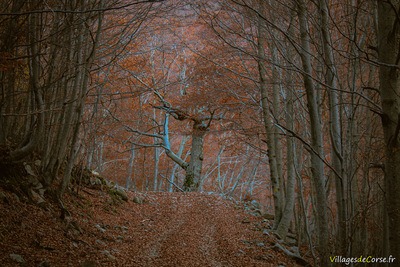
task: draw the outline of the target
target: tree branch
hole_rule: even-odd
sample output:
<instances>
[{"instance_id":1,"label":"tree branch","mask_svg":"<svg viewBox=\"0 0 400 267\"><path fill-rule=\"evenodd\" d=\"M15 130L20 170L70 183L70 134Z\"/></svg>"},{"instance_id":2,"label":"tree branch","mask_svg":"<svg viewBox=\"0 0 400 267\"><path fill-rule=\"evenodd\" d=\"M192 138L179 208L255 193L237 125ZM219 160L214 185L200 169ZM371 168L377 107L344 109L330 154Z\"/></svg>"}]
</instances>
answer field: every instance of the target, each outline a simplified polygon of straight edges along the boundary
<instances>
[{"instance_id":1,"label":"tree branch","mask_svg":"<svg viewBox=\"0 0 400 267\"><path fill-rule=\"evenodd\" d=\"M17 16L34 14L53 13L65 13L82 14L94 12L104 12L108 11L124 9L133 6L140 4L151 3L160 3L166 1L164 0L142 0L144 1L139 1L119 6L103 8L99 8L83 10L67 10L51 9L39 10L35 10L20 12L13 12L9 13L5 12L4 13L0 13L0 16Z\"/></svg>"}]
</instances>

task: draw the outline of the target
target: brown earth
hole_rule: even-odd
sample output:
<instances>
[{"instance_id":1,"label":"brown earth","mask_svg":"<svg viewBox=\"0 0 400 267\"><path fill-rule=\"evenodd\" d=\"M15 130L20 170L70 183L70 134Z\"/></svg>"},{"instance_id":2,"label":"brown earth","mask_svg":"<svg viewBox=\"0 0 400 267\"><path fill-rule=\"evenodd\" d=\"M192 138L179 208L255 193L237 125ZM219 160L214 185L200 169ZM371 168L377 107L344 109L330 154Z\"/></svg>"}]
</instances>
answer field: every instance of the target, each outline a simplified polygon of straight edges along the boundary
<instances>
[{"instance_id":1,"label":"brown earth","mask_svg":"<svg viewBox=\"0 0 400 267\"><path fill-rule=\"evenodd\" d=\"M276 238L266 232L271 223L262 217L252 215L244 211L243 205L216 195L203 193L128 193L129 200L125 202L106 192L98 189L82 188L78 193L69 193L65 198L65 205L72 216L60 220L60 210L56 205L47 200L39 205L30 204L11 192L0 189L0 266L86 266L221 266L299 266L294 260L275 248Z\"/></svg>"}]
</instances>

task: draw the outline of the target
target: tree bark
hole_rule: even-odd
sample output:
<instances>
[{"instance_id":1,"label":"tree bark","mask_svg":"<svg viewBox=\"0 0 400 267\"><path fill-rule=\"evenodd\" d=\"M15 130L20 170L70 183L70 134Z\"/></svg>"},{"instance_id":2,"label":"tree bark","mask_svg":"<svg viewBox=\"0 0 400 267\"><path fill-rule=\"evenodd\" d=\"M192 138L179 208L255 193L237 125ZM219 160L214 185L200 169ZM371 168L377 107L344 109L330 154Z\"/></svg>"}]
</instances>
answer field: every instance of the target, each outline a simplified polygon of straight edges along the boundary
<instances>
[{"instance_id":1,"label":"tree bark","mask_svg":"<svg viewBox=\"0 0 400 267\"><path fill-rule=\"evenodd\" d=\"M331 37L329 33L329 12L326 0L319 0L319 7L321 22L320 28L322 40L323 53L326 71L326 75L325 77L329 100L329 113L330 117L329 128L332 149L331 150L332 166L336 172L333 176L334 176L336 192L336 200L338 212L338 232L337 253L346 257L347 247L347 207L345 196L345 187L346 181L344 180L343 163L342 140L340 116L338 92L337 74L333 56L333 50Z\"/></svg>"},{"instance_id":2,"label":"tree bark","mask_svg":"<svg viewBox=\"0 0 400 267\"><path fill-rule=\"evenodd\" d=\"M173 192L173 189L175 181L175 177L176 171L179 166L179 165L175 163L171 173L170 178L168 189L168 192ZM182 158L184 147L185 149L186 140L187 142L188 137L184 136L183 135L177 154L178 157ZM183 157L183 160L186 160L186 157Z\"/></svg>"},{"instance_id":3,"label":"tree bark","mask_svg":"<svg viewBox=\"0 0 400 267\"><path fill-rule=\"evenodd\" d=\"M320 259L320 266L328 266L329 258L329 233L328 228L327 205L324 171L324 164L321 158L323 158L323 136L321 116L318 106L318 102L317 93L312 79L313 73L311 63L311 57L312 53L310 47L310 43L311 41L309 37L306 9L306 6L304 0L297 0L301 45L300 55L303 67L303 79L306 92L308 113L309 111L311 138L311 176L315 194L316 195L314 205L315 203L318 243L318 248Z\"/></svg>"},{"instance_id":4,"label":"tree bark","mask_svg":"<svg viewBox=\"0 0 400 267\"><path fill-rule=\"evenodd\" d=\"M205 135L208 127L205 124L203 120L194 120L192 136L192 141L190 159L188 166L186 170L186 175L183 187L184 191L196 191L200 190L201 176L202 167L203 161L203 150L204 146L203 144Z\"/></svg>"},{"instance_id":5,"label":"tree bark","mask_svg":"<svg viewBox=\"0 0 400 267\"><path fill-rule=\"evenodd\" d=\"M35 25L41 25L40 16L37 14L31 14L29 18L29 22L28 39L30 44L29 49L29 54L30 58L29 65L29 89L31 90L33 102L31 113L37 113L36 117L36 127L32 125L31 129L28 130L29 141L21 147L11 152L10 155L12 161L17 161L22 159L31 154L37 147L42 136L44 125L44 116L43 112L44 108L44 102L39 82L40 76L40 67L38 42L36 41L40 39L41 30L40 26Z\"/></svg>"},{"instance_id":6,"label":"tree bark","mask_svg":"<svg viewBox=\"0 0 400 267\"><path fill-rule=\"evenodd\" d=\"M132 186L134 190L136 190L135 175L134 171L135 155L135 147L133 143L131 146L131 152L129 160L128 171L128 175L127 175L125 188L129 191ZM133 176L133 180L132 178Z\"/></svg>"},{"instance_id":7,"label":"tree bark","mask_svg":"<svg viewBox=\"0 0 400 267\"><path fill-rule=\"evenodd\" d=\"M296 153L294 137L287 134L286 139L286 153L287 177L286 190L285 205L282 217L276 230L276 234L283 239L285 239L289 229L291 221L293 217L295 200L295 189L296 183L295 164L295 155ZM288 71L286 74L286 81L287 85L286 94L286 101L285 105L286 109L286 126L289 130L293 132L294 131L295 111L294 113L295 98L294 100L295 93L294 89L289 85L293 84L293 77L292 72ZM294 57L294 52L292 47L287 47L287 55L290 59ZM289 35L293 36L293 22L292 20L288 31Z\"/></svg>"},{"instance_id":8,"label":"tree bark","mask_svg":"<svg viewBox=\"0 0 400 267\"><path fill-rule=\"evenodd\" d=\"M266 141L268 148L268 154L270 178L272 186L272 192L274 204L274 210L275 216L273 229L276 229L282 217L284 201L284 197L280 173L282 172L278 168L278 160L276 143L278 142L277 137L274 133L275 131L271 116L271 112L272 108L269 102L268 86L267 67L265 63L266 56L265 53L265 49L269 46L267 40L267 32L265 22L261 17L259 17L258 26L258 60L257 60L259 72L260 80L261 104L264 126L266 133ZM262 0L260 3L260 13L264 14L264 6Z\"/></svg>"},{"instance_id":9,"label":"tree bark","mask_svg":"<svg viewBox=\"0 0 400 267\"><path fill-rule=\"evenodd\" d=\"M400 86L399 59L400 53L399 49L400 41L400 26L398 12L400 6L400 2L396 0L390 0L386 1L378 1L378 46L380 67L379 68L380 93L382 105L382 112L381 116L385 142L385 151L386 155L385 164L385 197L388 219L389 241L389 248L390 254L394 256L396 260L393 266L400 266L400 200L399 196L400 188L400 140L399 136L400 128Z\"/></svg>"}]
</instances>

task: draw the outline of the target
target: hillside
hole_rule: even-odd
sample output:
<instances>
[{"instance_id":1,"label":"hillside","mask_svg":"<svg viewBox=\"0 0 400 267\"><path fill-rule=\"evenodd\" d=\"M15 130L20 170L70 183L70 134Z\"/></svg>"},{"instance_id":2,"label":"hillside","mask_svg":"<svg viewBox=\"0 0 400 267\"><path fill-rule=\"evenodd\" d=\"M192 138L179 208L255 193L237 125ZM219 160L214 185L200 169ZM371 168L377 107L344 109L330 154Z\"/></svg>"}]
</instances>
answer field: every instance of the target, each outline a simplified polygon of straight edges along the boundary
<instances>
[{"instance_id":1,"label":"hillside","mask_svg":"<svg viewBox=\"0 0 400 267\"><path fill-rule=\"evenodd\" d=\"M250 214L251 206L233 202L213 194L201 193L142 193L128 192L128 202L104 189L83 187L77 192L65 195L65 204L71 215L61 221L59 207L48 200L37 205L7 190L0 189L0 266L168 266L298 266L296 261L274 247L277 241L269 231L270 221L262 217Z\"/></svg>"}]
</instances>

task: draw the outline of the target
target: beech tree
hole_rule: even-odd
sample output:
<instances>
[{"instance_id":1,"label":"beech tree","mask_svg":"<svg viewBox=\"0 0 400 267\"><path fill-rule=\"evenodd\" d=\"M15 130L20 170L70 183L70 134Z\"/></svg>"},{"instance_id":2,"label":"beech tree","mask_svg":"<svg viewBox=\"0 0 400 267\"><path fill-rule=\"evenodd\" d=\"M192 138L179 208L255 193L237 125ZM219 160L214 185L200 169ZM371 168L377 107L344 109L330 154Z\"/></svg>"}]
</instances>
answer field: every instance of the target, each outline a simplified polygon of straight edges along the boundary
<instances>
[{"instance_id":1,"label":"beech tree","mask_svg":"<svg viewBox=\"0 0 400 267\"><path fill-rule=\"evenodd\" d=\"M158 37L159 29L155 34L149 33L147 47L143 45L149 51L143 51L144 55L149 55L149 59L143 62L143 68L138 72L135 65L130 63L139 58L143 54L134 55L124 58L125 63L120 64L121 72L128 76L134 87L132 91L137 92L145 97L150 105L152 110L148 116L152 116L153 125L139 126L134 126L125 118L121 119L121 115L109 110L115 120L121 123L123 128L136 136L137 142L131 137L129 141L137 147L152 147L156 149L160 148L164 150L165 154L185 171L185 180L182 187L186 191L197 191L201 184L201 174L203 158L204 138L213 120L221 116L216 115L211 104L210 108L202 102L203 95L195 92L201 90L188 85L188 80L193 79L187 76L189 60L194 61L186 53L184 48L174 42L176 38L167 30L162 33L164 37ZM179 153L172 146L170 136L171 124L170 119L171 117L178 121L191 123L190 137L191 136L190 156L188 161L185 160L185 154ZM158 173L154 172L154 189L157 188ZM194 93L199 99L190 99ZM159 123L156 114L160 113L161 117ZM150 142L147 138L152 138L154 142ZM169 101L170 98L175 98L173 102ZM159 157L155 155L155 163ZM188 102L184 103L186 97Z\"/></svg>"},{"instance_id":2,"label":"beech tree","mask_svg":"<svg viewBox=\"0 0 400 267\"><path fill-rule=\"evenodd\" d=\"M400 130L400 79L398 73L398 60L400 53L399 47L400 33L398 12L400 5L399 1L378 1L378 41L380 94L382 105L382 112L381 117L385 140L385 151L386 155L385 164L385 197L388 219L388 224L389 250L387 254L392 255L398 259L400 256L400 201L398 194L400 187L400 138L399 134ZM400 265L398 261L396 265Z\"/></svg>"},{"instance_id":3,"label":"beech tree","mask_svg":"<svg viewBox=\"0 0 400 267\"><path fill-rule=\"evenodd\" d=\"M399 257L399 201L395 194L399 189L399 91L398 64L400 40L398 11L400 7L398 1L390 0L377 2L348 0L338 2L297 0L293 1L228 0L210 1L91 1L81 0L52 2L7 0L0 3L0 143L1 171L7 171L6 165L36 160L42 181L48 187L59 183L58 194L59 199L69 186L71 171L76 163L102 173L134 190L177 190L190 191L211 190L241 199L258 198L267 210L275 213L273 230L284 240L290 231L297 234L299 247L307 243L317 265L327 265L332 252L349 257L359 254L391 255Z\"/></svg>"},{"instance_id":4,"label":"beech tree","mask_svg":"<svg viewBox=\"0 0 400 267\"><path fill-rule=\"evenodd\" d=\"M318 97L312 77L311 56L310 42L308 30L308 23L306 18L307 14L306 6L304 1L300 0L297 3L301 48L300 55L304 72L303 77L307 100L307 105L309 113L311 137L311 168L313 185L316 195L315 203L317 211L316 216L318 231L318 249L320 253L320 261L321 265L327 265L328 261L328 240L329 236L327 210L327 201L325 185L324 164L321 158L324 154L323 149L323 135L321 117L320 111L318 107Z\"/></svg>"},{"instance_id":5,"label":"beech tree","mask_svg":"<svg viewBox=\"0 0 400 267\"><path fill-rule=\"evenodd\" d=\"M283 215L284 201L284 193L282 171L282 158L279 154L281 150L280 137L274 124L277 114L279 88L278 82L279 74L276 67L272 65L271 82L268 78L267 71L265 49L268 47L271 51L273 64L277 63L276 50L273 44L267 42L267 28L264 20L260 16L259 20L258 35L258 58L257 62L259 67L260 81L261 103L262 108L264 125L266 133L266 142L268 146L268 154L270 173L270 178L272 183L272 187L274 200L274 212L275 210L274 230L278 227L280 221ZM260 14L265 18L265 8L262 0L260 3ZM272 84L272 101L268 92L269 89L268 84Z\"/></svg>"},{"instance_id":6,"label":"beech tree","mask_svg":"<svg viewBox=\"0 0 400 267\"><path fill-rule=\"evenodd\" d=\"M336 193L336 200L338 211L338 251L344 256L346 251L347 227L347 206L344 189L346 182L343 169L342 134L339 106L338 81L338 77L336 67L334 60L334 55L332 42L332 38L329 32L329 13L327 4L325 0L321 0L318 4L320 15L320 19L321 45L323 49L324 66L326 70L325 79L329 100L329 132L332 150L331 148L332 167L334 170Z\"/></svg>"},{"instance_id":7,"label":"beech tree","mask_svg":"<svg viewBox=\"0 0 400 267\"><path fill-rule=\"evenodd\" d=\"M283 174L281 180L288 185L284 189L289 192L289 178L293 172L286 163L295 161L294 168L297 176L304 179L297 181L302 190L296 213L303 214L302 207L313 210L313 214L306 214L305 222L311 222L311 228L316 224L323 231L315 231L306 225L313 233L309 241L316 235L325 245L319 246L321 260L327 261L327 250L350 256L357 251L381 251L372 235L365 234L376 223L380 223L382 219L380 212L382 195L379 191L381 150L378 141L371 144L372 140L379 140L379 131L374 114L379 112L374 65L366 63L374 57L373 34L373 12L368 12L371 3L350 1L336 5L326 2L308 2L222 1L217 5L206 6L201 12L209 13L203 17L217 35L229 48L230 53L245 54L252 58L254 65L263 66L257 70L246 67L247 73L240 70L236 64L229 67L232 72L257 84L259 77L262 90L252 96L260 99L259 106L263 113L262 120L253 121L253 125L263 125L268 151L270 173L266 174L272 182L276 176L274 172ZM280 156L274 156L274 142L285 140L273 135L277 133L286 136L287 145L293 137L303 146L295 152L283 153L278 165L272 162ZM294 126L290 126L290 117L282 117L276 110L287 114L290 109L281 110L289 92L281 78L291 76L296 78L286 80L286 84L295 90L292 96L297 106L294 117ZM280 84L280 100L276 102L273 87ZM327 239L338 236L335 242L336 248L327 246ZM275 201L277 212L287 205ZM313 190L309 188L308 176L312 178ZM274 221L281 233L285 227ZM278 193L272 189L271 198ZM300 85L298 78L303 78L304 83ZM374 219L366 214L377 214ZM289 200L290 193L282 199ZM364 143L370 145L371 150L367 149ZM308 151L309 155L302 152L303 148ZM267 6L268 13L261 8ZM316 19L309 14L317 14ZM347 19L336 20L341 16ZM249 110L250 105L242 107ZM361 32L361 28L370 29ZM364 247L367 241L370 247ZM297 18L292 15L298 13Z\"/></svg>"},{"instance_id":8,"label":"beech tree","mask_svg":"<svg viewBox=\"0 0 400 267\"><path fill-rule=\"evenodd\" d=\"M59 200L70 183L71 172L80 149L81 127L87 93L90 86L90 78L95 62L106 55L101 53L104 18L106 11L128 9L138 5L145 5L146 1L126 3L120 2L107 3L103 0L95 1L65 1L49 3L45 1L10 1L2 2L1 8L2 22L1 49L1 56L8 64L0 70L1 97L0 102L0 144L6 152L8 162L28 161L35 155L40 158L40 171L44 186L49 187L62 176L58 192ZM150 4L143 9L149 11Z\"/></svg>"},{"instance_id":9,"label":"beech tree","mask_svg":"<svg viewBox=\"0 0 400 267\"><path fill-rule=\"evenodd\" d=\"M16 66L2 72L2 81L1 135L2 145L9 147L7 143L12 143L9 155L9 161L26 160L34 152L38 152L41 156L41 170L44 175L44 184L50 186L57 176L61 165L65 167L63 178L59 191L60 196L65 191L76 156L80 122L82 117L85 97L89 83L89 71L94 61L102 27L103 12L89 10L106 7L102 1L89 2L83 1L54 3L51 9L58 12L49 12L49 6L42 1L22 3L18 1L10 1L11 9L8 18L10 32L2 37L4 49L9 50L7 57L11 59L18 58L24 58ZM27 72L26 78L29 82L20 87L21 91L17 93L20 81L15 75L21 71ZM14 135L10 126L19 124L26 129L20 131L21 136ZM11 44L8 43L9 34L22 38ZM17 48L19 44L24 41L28 44L26 52ZM19 106L24 108L17 110L13 108ZM67 159L67 166L63 164Z\"/></svg>"}]
</instances>

